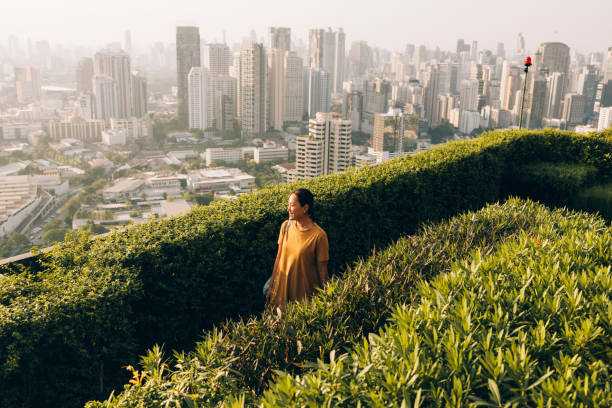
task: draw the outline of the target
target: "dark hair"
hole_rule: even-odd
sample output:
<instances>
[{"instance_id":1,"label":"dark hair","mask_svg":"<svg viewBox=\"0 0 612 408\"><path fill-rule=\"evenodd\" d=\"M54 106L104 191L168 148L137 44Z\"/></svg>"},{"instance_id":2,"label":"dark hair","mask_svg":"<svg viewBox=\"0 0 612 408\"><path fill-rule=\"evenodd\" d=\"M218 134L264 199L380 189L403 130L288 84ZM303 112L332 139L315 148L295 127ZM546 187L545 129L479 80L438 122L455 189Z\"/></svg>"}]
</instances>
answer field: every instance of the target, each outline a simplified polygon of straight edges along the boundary
<instances>
[{"instance_id":1,"label":"dark hair","mask_svg":"<svg viewBox=\"0 0 612 408\"><path fill-rule=\"evenodd\" d=\"M297 198L301 206L303 206L307 204L309 208L307 213L310 217L310 218L314 220L314 196L309 190L304 188L299 189L295 190L290 194L294 194Z\"/></svg>"}]
</instances>

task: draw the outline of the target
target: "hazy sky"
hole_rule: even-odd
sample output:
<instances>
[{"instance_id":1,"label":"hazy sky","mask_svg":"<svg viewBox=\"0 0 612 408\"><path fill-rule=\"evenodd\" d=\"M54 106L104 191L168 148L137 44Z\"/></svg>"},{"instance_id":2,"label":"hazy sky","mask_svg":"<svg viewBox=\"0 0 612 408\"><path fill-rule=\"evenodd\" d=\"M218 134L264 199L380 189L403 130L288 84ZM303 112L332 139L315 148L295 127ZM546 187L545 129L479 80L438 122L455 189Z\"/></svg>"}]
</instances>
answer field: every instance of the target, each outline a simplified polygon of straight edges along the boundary
<instances>
[{"instance_id":1,"label":"hazy sky","mask_svg":"<svg viewBox=\"0 0 612 408\"><path fill-rule=\"evenodd\" d=\"M479 41L479 48L495 49L497 41L503 41L508 52L514 51L518 32L523 32L528 50L533 50L540 42L561 41L582 52L605 51L612 43L612 0L585 0L581 1L551 0L486 1L482 0L379 0L369 1L347 0L127 0L106 0L95 2L84 0L0 0L0 44L6 44L9 35L14 34L22 41L29 37L34 41L47 38L51 43L100 45L123 40L123 32L131 29L133 44L145 46L155 41L174 42L176 25L196 25L200 27L201 37L207 41L220 40L224 29L229 43L239 42L253 29L267 40L267 26L286 26L292 28L292 35L306 40L308 28L342 27L347 34L347 52L352 40L367 40L370 44L403 51L406 43L423 44L432 48L438 45L443 49L454 50L457 38Z\"/></svg>"}]
</instances>

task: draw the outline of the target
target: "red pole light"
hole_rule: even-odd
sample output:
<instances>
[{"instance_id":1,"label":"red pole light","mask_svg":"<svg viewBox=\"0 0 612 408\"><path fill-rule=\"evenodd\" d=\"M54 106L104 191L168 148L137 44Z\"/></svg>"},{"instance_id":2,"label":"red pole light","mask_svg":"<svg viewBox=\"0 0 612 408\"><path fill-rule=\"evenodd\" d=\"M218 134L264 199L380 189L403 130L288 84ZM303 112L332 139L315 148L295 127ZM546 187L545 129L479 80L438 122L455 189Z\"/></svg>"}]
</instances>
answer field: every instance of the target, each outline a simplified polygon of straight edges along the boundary
<instances>
[{"instance_id":1,"label":"red pole light","mask_svg":"<svg viewBox=\"0 0 612 408\"><path fill-rule=\"evenodd\" d=\"M532 65L531 57L526 57L524 64L527 67Z\"/></svg>"}]
</instances>

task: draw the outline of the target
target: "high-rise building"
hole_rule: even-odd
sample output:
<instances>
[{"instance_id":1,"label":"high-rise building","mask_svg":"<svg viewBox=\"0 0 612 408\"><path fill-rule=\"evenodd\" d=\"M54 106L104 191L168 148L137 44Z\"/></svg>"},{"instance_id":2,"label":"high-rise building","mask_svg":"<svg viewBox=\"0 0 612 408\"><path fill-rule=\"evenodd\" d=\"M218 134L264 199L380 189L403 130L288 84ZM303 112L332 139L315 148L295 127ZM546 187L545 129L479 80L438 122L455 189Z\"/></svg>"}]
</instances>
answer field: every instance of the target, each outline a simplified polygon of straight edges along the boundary
<instances>
[{"instance_id":1,"label":"high-rise building","mask_svg":"<svg viewBox=\"0 0 612 408\"><path fill-rule=\"evenodd\" d=\"M211 108L208 113L213 120L213 126L219 130L233 130L236 116L236 103L237 85L236 78L228 75L210 75L209 86L209 99Z\"/></svg>"},{"instance_id":2,"label":"high-rise building","mask_svg":"<svg viewBox=\"0 0 612 408\"><path fill-rule=\"evenodd\" d=\"M133 112L132 79L132 74L130 57L122 50L118 50L104 49L95 54L94 59L94 72L96 76L106 76L111 78L115 81L117 96L117 106L114 110L117 118L126 118L132 116Z\"/></svg>"},{"instance_id":3,"label":"high-rise building","mask_svg":"<svg viewBox=\"0 0 612 408\"><path fill-rule=\"evenodd\" d=\"M606 130L612 126L612 107L603 107L605 108L600 108L599 115L598 126L597 130L600 131Z\"/></svg>"},{"instance_id":4,"label":"high-rise building","mask_svg":"<svg viewBox=\"0 0 612 408\"><path fill-rule=\"evenodd\" d=\"M238 97L238 118L242 131L243 138L250 139L256 137L263 137L267 129L267 110L268 106L267 99L267 60L265 50L263 44L259 43L245 43L239 54L236 68L237 73Z\"/></svg>"},{"instance_id":5,"label":"high-rise building","mask_svg":"<svg viewBox=\"0 0 612 408\"><path fill-rule=\"evenodd\" d=\"M189 73L193 67L198 67L201 65L200 56L200 44L199 27L178 26L176 30L177 85L178 123L181 128L187 128L189 124L188 97L188 77Z\"/></svg>"},{"instance_id":6,"label":"high-rise building","mask_svg":"<svg viewBox=\"0 0 612 408\"><path fill-rule=\"evenodd\" d=\"M589 119L593 113L598 82L597 68L593 65L587 65L580 74L578 80L577 92L585 96L585 120Z\"/></svg>"},{"instance_id":7,"label":"high-rise building","mask_svg":"<svg viewBox=\"0 0 612 408\"><path fill-rule=\"evenodd\" d=\"M344 79L345 51L345 34L341 28L335 31L328 27L327 31L322 29L313 29L309 30L309 38L308 67L313 69L324 70L329 73L331 82L330 90L333 92L341 92Z\"/></svg>"},{"instance_id":8,"label":"high-rise building","mask_svg":"<svg viewBox=\"0 0 612 408\"><path fill-rule=\"evenodd\" d=\"M204 130L212 126L212 119L209 115L210 104L209 95L209 80L208 69L205 67L192 67L188 75L188 103L189 125L189 129L197 129Z\"/></svg>"},{"instance_id":9,"label":"high-rise building","mask_svg":"<svg viewBox=\"0 0 612 408\"><path fill-rule=\"evenodd\" d=\"M335 119L332 113L318 112L315 118L309 120L309 135L296 137L296 171L298 179L306 179L346 170L351 164L351 122L347 120Z\"/></svg>"},{"instance_id":10,"label":"high-rise building","mask_svg":"<svg viewBox=\"0 0 612 408\"><path fill-rule=\"evenodd\" d=\"M563 114L563 119L565 119L568 125L577 125L583 123L584 115L584 106L585 100L584 96L576 93L569 93L565 95L564 101Z\"/></svg>"},{"instance_id":11,"label":"high-rise building","mask_svg":"<svg viewBox=\"0 0 612 408\"><path fill-rule=\"evenodd\" d=\"M141 118L147 114L148 108L147 80L143 72L134 71L132 74L132 116L137 118Z\"/></svg>"},{"instance_id":12,"label":"high-rise building","mask_svg":"<svg viewBox=\"0 0 612 408\"><path fill-rule=\"evenodd\" d=\"M363 92L359 91L352 91L348 92L346 90L343 94L342 117L344 119L350 120L353 125L352 129L356 131L361 131L361 126L363 107Z\"/></svg>"},{"instance_id":13,"label":"high-rise building","mask_svg":"<svg viewBox=\"0 0 612 408\"><path fill-rule=\"evenodd\" d=\"M500 95L501 99L501 108L504 110L512 110L514 106L516 92L521 89L521 83L522 79L521 74L521 68L513 66L508 66L507 73L503 82L503 94Z\"/></svg>"},{"instance_id":14,"label":"high-rise building","mask_svg":"<svg viewBox=\"0 0 612 408\"><path fill-rule=\"evenodd\" d=\"M231 64L232 53L230 49L226 44L220 43L208 43L202 45L201 53L201 59L202 65L208 69L209 75L229 75L229 68Z\"/></svg>"},{"instance_id":15,"label":"high-rise building","mask_svg":"<svg viewBox=\"0 0 612 408\"><path fill-rule=\"evenodd\" d=\"M284 50L277 48L273 48L268 51L268 100L269 106L268 110L269 114L269 123L271 128L278 130L282 130L284 120L285 88L284 63Z\"/></svg>"},{"instance_id":16,"label":"high-rise building","mask_svg":"<svg viewBox=\"0 0 612 408\"><path fill-rule=\"evenodd\" d=\"M284 118L284 122L298 122L302 120L304 108L303 105L303 60L294 52L288 51L284 53L283 65L284 73Z\"/></svg>"},{"instance_id":17,"label":"high-rise building","mask_svg":"<svg viewBox=\"0 0 612 408\"><path fill-rule=\"evenodd\" d=\"M39 71L33 67L17 67L14 69L15 79L15 85L17 96L17 103L24 104L39 101L41 96L41 85Z\"/></svg>"},{"instance_id":18,"label":"high-rise building","mask_svg":"<svg viewBox=\"0 0 612 408\"><path fill-rule=\"evenodd\" d=\"M118 100L117 83L112 77L103 75L95 75L93 81L95 100L95 118L97 119L104 120L107 125L111 124L109 119L118 117L117 109L119 105Z\"/></svg>"},{"instance_id":19,"label":"high-rise building","mask_svg":"<svg viewBox=\"0 0 612 408\"><path fill-rule=\"evenodd\" d=\"M439 118L438 111L438 99L439 77L439 72L437 66L430 66L426 69L423 90L424 117L430 126L436 126Z\"/></svg>"},{"instance_id":20,"label":"high-rise building","mask_svg":"<svg viewBox=\"0 0 612 408\"><path fill-rule=\"evenodd\" d=\"M520 31L517 37L516 49L515 50L517 55L522 56L524 56L526 51L525 50L525 41L522 33Z\"/></svg>"},{"instance_id":21,"label":"high-rise building","mask_svg":"<svg viewBox=\"0 0 612 408\"><path fill-rule=\"evenodd\" d=\"M479 93L480 81L474 79L468 80L462 82L460 90L460 100L462 110L471 111L479 111Z\"/></svg>"},{"instance_id":22,"label":"high-rise building","mask_svg":"<svg viewBox=\"0 0 612 408\"><path fill-rule=\"evenodd\" d=\"M402 156L406 152L408 144L408 139L416 139L418 135L418 115L407 115L399 109L390 109L387 113L375 115L373 130L373 147L374 151L382 153L388 153L390 158Z\"/></svg>"},{"instance_id":23,"label":"high-rise building","mask_svg":"<svg viewBox=\"0 0 612 408\"><path fill-rule=\"evenodd\" d=\"M565 81L566 75L559 72L555 72L547 77L547 90L546 99L545 116L548 118L561 118L562 115L563 97L565 93Z\"/></svg>"},{"instance_id":24,"label":"high-rise building","mask_svg":"<svg viewBox=\"0 0 612 408\"><path fill-rule=\"evenodd\" d=\"M79 61L76 70L77 92L82 93L89 93L93 92L93 82L92 82L94 74L93 60L90 58L84 58Z\"/></svg>"},{"instance_id":25,"label":"high-rise building","mask_svg":"<svg viewBox=\"0 0 612 408\"><path fill-rule=\"evenodd\" d=\"M524 128L531 129L538 129L542 127L546 103L547 80L540 74L534 72L534 77L530 82L528 91L527 112L527 122Z\"/></svg>"},{"instance_id":26,"label":"high-rise building","mask_svg":"<svg viewBox=\"0 0 612 408\"><path fill-rule=\"evenodd\" d=\"M349 60L350 74L353 76L360 77L364 75L367 71L370 68L374 65L373 60L373 55L372 50L369 46L366 41L357 41L351 43L351 48L349 52Z\"/></svg>"},{"instance_id":27,"label":"high-rise building","mask_svg":"<svg viewBox=\"0 0 612 408\"><path fill-rule=\"evenodd\" d=\"M566 44L557 42L547 42L539 45L535 53L534 64L535 70L550 73L555 72L559 72L567 74L569 70L570 60L570 49Z\"/></svg>"},{"instance_id":28,"label":"high-rise building","mask_svg":"<svg viewBox=\"0 0 612 408\"><path fill-rule=\"evenodd\" d=\"M132 55L132 47L131 32L128 30L126 30L124 34L124 49L127 54L131 57Z\"/></svg>"},{"instance_id":29,"label":"high-rise building","mask_svg":"<svg viewBox=\"0 0 612 408\"><path fill-rule=\"evenodd\" d=\"M612 47L609 47L607 51L606 58L604 63L603 72L603 83L606 84L610 81L612 81Z\"/></svg>"},{"instance_id":30,"label":"high-rise building","mask_svg":"<svg viewBox=\"0 0 612 408\"><path fill-rule=\"evenodd\" d=\"M503 42L499 42L497 45L496 56L498 57L505 58L505 47Z\"/></svg>"},{"instance_id":31,"label":"high-rise building","mask_svg":"<svg viewBox=\"0 0 612 408\"><path fill-rule=\"evenodd\" d=\"M269 27L269 48L272 49L274 48L283 50L284 51L291 51L291 29L286 27Z\"/></svg>"},{"instance_id":32,"label":"high-rise building","mask_svg":"<svg viewBox=\"0 0 612 408\"><path fill-rule=\"evenodd\" d=\"M303 73L303 108L308 117L314 117L319 112L327 112L330 107L330 92L331 82L329 74L326 71L309 68L304 68Z\"/></svg>"}]
</instances>

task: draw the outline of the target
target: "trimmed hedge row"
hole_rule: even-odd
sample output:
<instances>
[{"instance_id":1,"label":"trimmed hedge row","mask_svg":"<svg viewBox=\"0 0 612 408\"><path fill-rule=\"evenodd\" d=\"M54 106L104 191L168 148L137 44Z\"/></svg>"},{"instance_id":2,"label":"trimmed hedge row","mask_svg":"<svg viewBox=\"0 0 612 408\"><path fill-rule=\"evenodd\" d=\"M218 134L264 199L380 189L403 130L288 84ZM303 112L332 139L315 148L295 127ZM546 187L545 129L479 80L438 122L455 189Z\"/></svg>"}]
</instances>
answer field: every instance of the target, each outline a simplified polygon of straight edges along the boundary
<instances>
[{"instance_id":1,"label":"trimmed hedge row","mask_svg":"<svg viewBox=\"0 0 612 408\"><path fill-rule=\"evenodd\" d=\"M43 256L44 261L39 271L21 272L1 277L0 346L0 386L4 391L0 397L0 405L44 400L48 406L73 406L97 395L107 395L111 388L125 380L117 375L119 356L141 351L157 342L172 348L183 348L192 344L202 330L229 317L246 316L263 309L260 288L272 268L279 225L286 216L286 200L290 191L298 186L310 188L317 198L318 223L327 231L331 244L330 270L339 271L345 265L369 253L370 248L384 246L402 234L413 232L421 222L441 219L461 211L478 208L511 192L504 190L503 178L517 164L539 160L586 163L598 168L598 177L609 177L611 173L612 132L589 136L580 136L567 132L494 132L472 142L454 143L408 158L403 158L383 165L262 190L230 202L214 203L210 206L196 209L186 216L134 226L92 242L77 236ZM53 293L63 289L60 277L80 276L76 281L82 294L71 300L76 309L99 308L92 299L98 299L105 307L96 316L97 324L125 334L108 338L104 330L90 330L91 318L78 313L63 313L63 304ZM75 361L46 364L57 358L62 339L48 334L55 331L72 333L79 358ZM99 285L107 270L134 284L126 290L110 289ZM49 276L53 278L39 290L20 293L19 280L46 281ZM73 386L49 390L50 381L35 374L45 370L57 378L56 384L68 380ZM40 312L43 317L35 322L26 322L33 313L27 304L46 304ZM9 315L24 307L22 322L14 330ZM112 348L99 346L112 343Z\"/></svg>"},{"instance_id":2,"label":"trimmed hedge row","mask_svg":"<svg viewBox=\"0 0 612 408\"><path fill-rule=\"evenodd\" d=\"M609 366L612 353L612 272L612 229L606 228L598 220L586 226L574 221L585 216L569 214L564 224L547 223L542 234L522 233L519 239L507 242L492 256L475 253L471 260L454 265L452 270L419 287L416 295L421 299L412 306L398 306L389 325L377 335L372 334L348 354L330 353L330 362L319 361L311 366L313 371L301 377L281 372L260 402L262 407L366 406L371 407L406 406L457 406L612 407L612 373ZM245 405L243 396L224 405L238 408ZM549 233L556 230L562 235L551 238Z\"/></svg>"}]
</instances>

